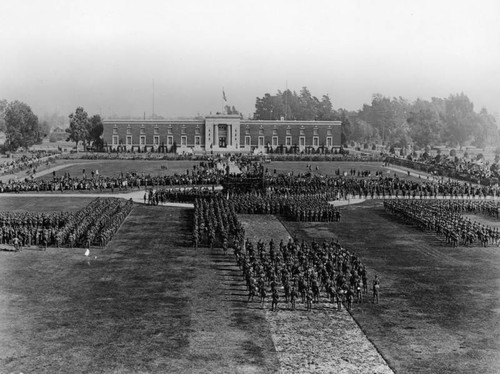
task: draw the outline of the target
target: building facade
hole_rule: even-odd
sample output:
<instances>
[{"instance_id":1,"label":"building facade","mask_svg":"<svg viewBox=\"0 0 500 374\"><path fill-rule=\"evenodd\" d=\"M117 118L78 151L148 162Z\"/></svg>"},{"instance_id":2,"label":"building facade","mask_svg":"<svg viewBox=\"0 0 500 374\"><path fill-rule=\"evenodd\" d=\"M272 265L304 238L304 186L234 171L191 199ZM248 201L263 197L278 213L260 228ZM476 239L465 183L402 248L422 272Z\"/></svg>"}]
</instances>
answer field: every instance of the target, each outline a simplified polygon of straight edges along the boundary
<instances>
[{"instance_id":1,"label":"building facade","mask_svg":"<svg viewBox=\"0 0 500 374\"><path fill-rule=\"evenodd\" d=\"M341 121L330 121L244 120L236 115L213 115L200 120L107 120L103 121L104 128L103 135L105 146L108 151L153 152L199 153L210 152L230 152L234 153L259 152L278 152L285 153L293 151L300 152L306 151L325 152L332 152L341 147Z\"/></svg>"}]
</instances>

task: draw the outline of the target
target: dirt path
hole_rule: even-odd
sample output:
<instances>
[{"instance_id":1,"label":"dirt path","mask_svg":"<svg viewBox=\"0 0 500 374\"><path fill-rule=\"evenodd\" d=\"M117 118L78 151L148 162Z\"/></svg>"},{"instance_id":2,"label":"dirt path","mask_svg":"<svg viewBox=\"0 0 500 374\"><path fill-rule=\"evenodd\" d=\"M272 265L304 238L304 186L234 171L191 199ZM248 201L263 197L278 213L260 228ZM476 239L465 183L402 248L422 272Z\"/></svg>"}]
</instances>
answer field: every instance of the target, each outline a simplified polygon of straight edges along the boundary
<instances>
[{"instance_id":1,"label":"dirt path","mask_svg":"<svg viewBox=\"0 0 500 374\"><path fill-rule=\"evenodd\" d=\"M350 315L345 309L339 311L332 305L324 303L320 306L321 310L305 311L280 310L276 312L267 311L266 317L270 323L274 341L281 365L281 373L328 373L371 374L394 373L387 364Z\"/></svg>"}]
</instances>

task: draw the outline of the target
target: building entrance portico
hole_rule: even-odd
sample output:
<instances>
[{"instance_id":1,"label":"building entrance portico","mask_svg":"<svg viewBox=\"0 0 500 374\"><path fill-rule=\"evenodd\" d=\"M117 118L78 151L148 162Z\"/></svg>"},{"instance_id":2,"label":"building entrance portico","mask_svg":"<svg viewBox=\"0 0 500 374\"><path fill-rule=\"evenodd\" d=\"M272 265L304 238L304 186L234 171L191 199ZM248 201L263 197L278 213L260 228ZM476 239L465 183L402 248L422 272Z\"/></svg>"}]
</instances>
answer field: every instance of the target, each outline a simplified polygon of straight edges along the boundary
<instances>
[{"instance_id":1,"label":"building entrance portico","mask_svg":"<svg viewBox=\"0 0 500 374\"><path fill-rule=\"evenodd\" d=\"M206 117L205 130L205 144L210 144L212 151L234 151L238 149L239 143L240 117L236 115L218 115L214 116Z\"/></svg>"}]
</instances>

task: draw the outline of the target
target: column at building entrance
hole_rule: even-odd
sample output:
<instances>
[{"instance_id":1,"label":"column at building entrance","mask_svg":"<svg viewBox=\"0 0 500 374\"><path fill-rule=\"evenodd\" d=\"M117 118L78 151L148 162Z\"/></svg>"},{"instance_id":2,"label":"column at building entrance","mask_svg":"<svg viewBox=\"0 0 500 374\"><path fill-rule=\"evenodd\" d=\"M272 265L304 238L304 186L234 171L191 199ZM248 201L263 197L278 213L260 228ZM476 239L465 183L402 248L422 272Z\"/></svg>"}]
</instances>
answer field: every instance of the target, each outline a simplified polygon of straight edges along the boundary
<instances>
[{"instance_id":1,"label":"column at building entrance","mask_svg":"<svg viewBox=\"0 0 500 374\"><path fill-rule=\"evenodd\" d=\"M214 128L213 133L214 134L213 137L213 146L218 146L218 125L216 124L212 127Z\"/></svg>"}]
</instances>

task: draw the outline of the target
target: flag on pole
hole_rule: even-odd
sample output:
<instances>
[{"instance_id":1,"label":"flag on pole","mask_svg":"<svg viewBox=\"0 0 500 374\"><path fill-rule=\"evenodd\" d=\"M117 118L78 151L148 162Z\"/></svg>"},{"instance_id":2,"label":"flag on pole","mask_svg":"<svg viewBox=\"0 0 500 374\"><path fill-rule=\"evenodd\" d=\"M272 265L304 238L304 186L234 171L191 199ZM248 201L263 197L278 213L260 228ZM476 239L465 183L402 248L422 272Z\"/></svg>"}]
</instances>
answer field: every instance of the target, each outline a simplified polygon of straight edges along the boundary
<instances>
[{"instance_id":1,"label":"flag on pole","mask_svg":"<svg viewBox=\"0 0 500 374\"><path fill-rule=\"evenodd\" d=\"M224 88L222 92L223 99L226 103L227 101L227 100L224 90Z\"/></svg>"}]
</instances>

